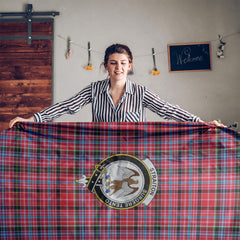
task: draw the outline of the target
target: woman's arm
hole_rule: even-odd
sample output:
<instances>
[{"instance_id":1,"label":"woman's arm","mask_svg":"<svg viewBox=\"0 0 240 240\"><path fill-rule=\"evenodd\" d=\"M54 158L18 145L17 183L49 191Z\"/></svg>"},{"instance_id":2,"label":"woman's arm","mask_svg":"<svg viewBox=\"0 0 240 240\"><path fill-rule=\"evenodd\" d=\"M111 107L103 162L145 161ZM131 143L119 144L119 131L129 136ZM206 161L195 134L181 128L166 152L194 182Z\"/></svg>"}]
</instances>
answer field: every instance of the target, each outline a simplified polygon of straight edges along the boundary
<instances>
[{"instance_id":1,"label":"woman's arm","mask_svg":"<svg viewBox=\"0 0 240 240\"><path fill-rule=\"evenodd\" d=\"M198 117L180 108L179 106L170 104L166 102L159 98L159 96L146 89L143 101L144 105L149 109L165 119L171 119L179 121L201 122L205 122ZM209 122L219 127L227 127L216 120Z\"/></svg>"},{"instance_id":2,"label":"woman's arm","mask_svg":"<svg viewBox=\"0 0 240 240\"><path fill-rule=\"evenodd\" d=\"M89 103L93 100L92 99L91 85L89 85L77 94L71 98L67 100L55 104L35 114L31 117L29 118L25 118L17 117L10 121L9 125L10 129L16 122L48 122L65 114L73 114L77 112L80 108Z\"/></svg>"},{"instance_id":3,"label":"woman's arm","mask_svg":"<svg viewBox=\"0 0 240 240\"><path fill-rule=\"evenodd\" d=\"M161 117L167 120L171 119L177 121L184 122L199 122L200 118L192 114L176 105L174 105L162 100L159 96L150 91L151 90L146 89L143 99L143 105L150 110L157 114Z\"/></svg>"}]
</instances>

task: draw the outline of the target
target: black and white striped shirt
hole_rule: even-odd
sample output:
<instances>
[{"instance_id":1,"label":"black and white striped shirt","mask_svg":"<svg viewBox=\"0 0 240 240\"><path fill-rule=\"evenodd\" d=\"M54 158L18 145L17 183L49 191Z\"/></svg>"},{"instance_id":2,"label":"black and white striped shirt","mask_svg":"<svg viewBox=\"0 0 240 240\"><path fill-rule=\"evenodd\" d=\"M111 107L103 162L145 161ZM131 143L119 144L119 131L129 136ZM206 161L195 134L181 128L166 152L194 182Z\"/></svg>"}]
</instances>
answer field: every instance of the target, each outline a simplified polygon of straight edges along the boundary
<instances>
[{"instance_id":1,"label":"black and white striped shirt","mask_svg":"<svg viewBox=\"0 0 240 240\"><path fill-rule=\"evenodd\" d=\"M68 100L57 103L46 109L38 113L34 114L35 122L47 122L59 117L64 114L73 114L79 111L84 105L91 103L92 105L92 122L137 122L146 121L146 107L163 118L168 120L171 119L177 121L199 122L199 117L193 115L176 105L172 105L162 100L155 94L150 91L145 87L127 80L125 92L118 104L114 106L109 90L110 84L109 78L102 81L94 82L82 90L77 94Z\"/></svg>"}]
</instances>

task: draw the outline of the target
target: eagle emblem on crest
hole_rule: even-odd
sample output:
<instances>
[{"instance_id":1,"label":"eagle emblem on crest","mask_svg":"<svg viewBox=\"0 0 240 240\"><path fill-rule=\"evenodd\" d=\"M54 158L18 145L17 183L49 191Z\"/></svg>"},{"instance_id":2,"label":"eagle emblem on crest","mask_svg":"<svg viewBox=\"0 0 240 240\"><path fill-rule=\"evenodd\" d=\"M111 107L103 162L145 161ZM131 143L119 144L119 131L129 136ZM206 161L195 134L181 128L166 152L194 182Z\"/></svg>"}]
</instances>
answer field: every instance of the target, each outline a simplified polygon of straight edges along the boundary
<instances>
[{"instance_id":1,"label":"eagle emblem on crest","mask_svg":"<svg viewBox=\"0 0 240 240\"><path fill-rule=\"evenodd\" d=\"M158 179L157 172L153 164L148 158L141 160L133 156L125 154L116 154L118 155L113 155L105 159L100 163L96 165L91 177L81 176L83 177L75 182L82 184L83 187L87 187L91 192L94 192L98 199L103 203L109 207L117 209L127 209L132 208L140 204L148 205L152 200L156 193L158 185Z\"/></svg>"}]
</instances>

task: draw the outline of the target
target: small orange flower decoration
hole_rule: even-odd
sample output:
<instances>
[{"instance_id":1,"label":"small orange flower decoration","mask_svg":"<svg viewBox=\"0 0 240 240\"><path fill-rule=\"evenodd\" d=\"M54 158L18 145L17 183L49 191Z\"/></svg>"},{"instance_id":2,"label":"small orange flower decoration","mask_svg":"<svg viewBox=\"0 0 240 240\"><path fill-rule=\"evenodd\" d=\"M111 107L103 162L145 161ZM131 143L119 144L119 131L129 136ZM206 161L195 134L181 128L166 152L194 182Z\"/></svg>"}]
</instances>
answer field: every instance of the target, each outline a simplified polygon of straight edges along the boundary
<instances>
[{"instance_id":1,"label":"small orange flower decoration","mask_svg":"<svg viewBox=\"0 0 240 240\"><path fill-rule=\"evenodd\" d=\"M157 70L153 69L155 70L152 70L151 74L154 75L159 75L160 73L160 71L156 69Z\"/></svg>"},{"instance_id":2,"label":"small orange flower decoration","mask_svg":"<svg viewBox=\"0 0 240 240\"><path fill-rule=\"evenodd\" d=\"M95 68L93 66L89 65L88 65L84 68L87 70L93 70Z\"/></svg>"}]
</instances>

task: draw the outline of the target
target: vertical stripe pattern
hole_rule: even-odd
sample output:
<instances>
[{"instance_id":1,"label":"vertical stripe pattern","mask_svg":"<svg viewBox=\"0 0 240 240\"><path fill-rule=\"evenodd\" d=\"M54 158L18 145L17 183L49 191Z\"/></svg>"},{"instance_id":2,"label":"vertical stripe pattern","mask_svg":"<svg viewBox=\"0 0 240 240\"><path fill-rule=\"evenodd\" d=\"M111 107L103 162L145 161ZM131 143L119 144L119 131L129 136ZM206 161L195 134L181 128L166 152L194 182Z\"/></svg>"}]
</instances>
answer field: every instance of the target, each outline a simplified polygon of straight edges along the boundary
<instances>
[{"instance_id":1,"label":"vertical stripe pattern","mask_svg":"<svg viewBox=\"0 0 240 240\"><path fill-rule=\"evenodd\" d=\"M171 119L177 121L198 122L200 118L182 109L178 106L173 105L163 101L160 97L153 93L145 87L127 80L125 92L116 107L114 106L109 89L111 83L107 78L106 80L95 82L86 87L73 97L65 101L56 104L34 115L35 121L38 122L48 122L64 114L74 114L87 104L92 103L92 122L142 122L146 121L146 108L147 108L157 114L161 117L168 120Z\"/></svg>"}]
</instances>

